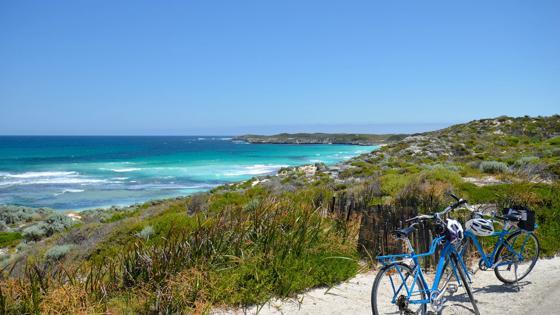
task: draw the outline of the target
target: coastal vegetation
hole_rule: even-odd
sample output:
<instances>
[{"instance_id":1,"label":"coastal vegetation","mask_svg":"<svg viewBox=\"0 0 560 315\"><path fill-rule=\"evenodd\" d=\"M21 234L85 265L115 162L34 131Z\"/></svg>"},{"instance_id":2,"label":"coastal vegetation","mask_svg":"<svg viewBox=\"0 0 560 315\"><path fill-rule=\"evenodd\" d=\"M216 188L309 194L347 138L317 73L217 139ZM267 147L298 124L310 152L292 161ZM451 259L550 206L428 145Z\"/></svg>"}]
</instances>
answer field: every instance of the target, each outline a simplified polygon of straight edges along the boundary
<instances>
[{"instance_id":1,"label":"coastal vegetation","mask_svg":"<svg viewBox=\"0 0 560 315\"><path fill-rule=\"evenodd\" d=\"M422 212L439 210L449 202L445 194L452 191L485 210L525 204L536 211L543 257L556 255L560 250L560 115L546 117L503 117L479 120L436 131L409 136L337 165L316 164L282 169L276 174L218 187L209 192L188 197L157 201L128 207L84 211L69 217L48 210L6 206L0 212L3 230L0 234L2 274L0 285L0 308L2 313L178 313L205 312L212 309L262 304L272 297L289 297L310 287L331 286L354 275L377 250L359 248L360 213L342 214L329 211L333 197L348 196L358 204L417 208Z\"/></svg>"}]
</instances>

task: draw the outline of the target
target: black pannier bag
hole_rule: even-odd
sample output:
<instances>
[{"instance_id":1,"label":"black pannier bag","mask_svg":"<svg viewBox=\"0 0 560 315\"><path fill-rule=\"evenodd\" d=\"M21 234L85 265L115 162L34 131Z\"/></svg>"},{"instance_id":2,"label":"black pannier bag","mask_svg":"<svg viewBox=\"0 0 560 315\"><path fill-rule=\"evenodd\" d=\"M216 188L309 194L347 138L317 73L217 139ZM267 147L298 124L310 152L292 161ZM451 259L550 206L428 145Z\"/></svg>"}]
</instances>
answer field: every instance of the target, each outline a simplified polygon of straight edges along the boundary
<instances>
[{"instance_id":1,"label":"black pannier bag","mask_svg":"<svg viewBox=\"0 0 560 315\"><path fill-rule=\"evenodd\" d=\"M503 214L510 218L515 218L516 221L518 221L518 228L528 231L534 231L535 227L535 212L523 206L511 206L513 207L503 208Z\"/></svg>"}]
</instances>

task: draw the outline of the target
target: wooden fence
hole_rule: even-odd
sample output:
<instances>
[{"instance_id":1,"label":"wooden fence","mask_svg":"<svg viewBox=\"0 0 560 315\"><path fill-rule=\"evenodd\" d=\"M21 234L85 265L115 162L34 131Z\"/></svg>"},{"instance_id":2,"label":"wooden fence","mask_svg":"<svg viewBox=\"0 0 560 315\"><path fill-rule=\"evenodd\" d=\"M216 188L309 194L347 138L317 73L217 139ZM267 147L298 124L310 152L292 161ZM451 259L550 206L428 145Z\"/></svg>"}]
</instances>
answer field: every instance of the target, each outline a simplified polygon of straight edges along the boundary
<instances>
[{"instance_id":1,"label":"wooden fence","mask_svg":"<svg viewBox=\"0 0 560 315\"><path fill-rule=\"evenodd\" d=\"M332 199L328 210L348 219L356 217L361 221L358 242L359 250L362 254L373 257L380 255L402 253L406 252L406 245L401 241L394 238L391 233L397 229L409 226L405 221L419 214L417 208L407 207L400 207L381 205L368 205L363 202L352 197L353 196L340 195ZM412 244L418 254L429 250L433 237L429 224L421 224L416 231L410 237ZM435 256L427 257L423 259L423 266L428 268L434 266L438 258L437 251Z\"/></svg>"}]
</instances>

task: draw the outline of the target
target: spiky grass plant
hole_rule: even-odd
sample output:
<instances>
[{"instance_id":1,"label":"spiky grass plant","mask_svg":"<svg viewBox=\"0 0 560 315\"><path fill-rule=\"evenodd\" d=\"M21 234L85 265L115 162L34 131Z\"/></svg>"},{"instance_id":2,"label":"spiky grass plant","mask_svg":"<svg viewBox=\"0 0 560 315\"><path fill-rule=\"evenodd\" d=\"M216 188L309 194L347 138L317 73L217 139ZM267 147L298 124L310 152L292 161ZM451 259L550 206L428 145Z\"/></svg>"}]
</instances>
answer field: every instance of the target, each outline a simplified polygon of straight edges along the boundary
<instances>
[{"instance_id":1,"label":"spiky grass plant","mask_svg":"<svg viewBox=\"0 0 560 315\"><path fill-rule=\"evenodd\" d=\"M347 222L345 218L325 217L317 196L301 194L281 197L256 197L240 206L228 206L219 211L192 214L169 212L155 218L147 224L154 227L154 235L148 240L135 237L116 251L118 255L87 261L69 273L62 264L43 268L39 265L30 265L29 270L19 282L3 281L0 301L7 313L27 312L32 313L43 310L55 311L68 304L67 308L79 311L98 311L164 313L203 311L214 305L246 305L264 302L274 296L286 297L313 286L332 285L353 275L357 270L355 241L358 227L356 222ZM52 299L52 294L66 290L74 298Z\"/></svg>"}]
</instances>

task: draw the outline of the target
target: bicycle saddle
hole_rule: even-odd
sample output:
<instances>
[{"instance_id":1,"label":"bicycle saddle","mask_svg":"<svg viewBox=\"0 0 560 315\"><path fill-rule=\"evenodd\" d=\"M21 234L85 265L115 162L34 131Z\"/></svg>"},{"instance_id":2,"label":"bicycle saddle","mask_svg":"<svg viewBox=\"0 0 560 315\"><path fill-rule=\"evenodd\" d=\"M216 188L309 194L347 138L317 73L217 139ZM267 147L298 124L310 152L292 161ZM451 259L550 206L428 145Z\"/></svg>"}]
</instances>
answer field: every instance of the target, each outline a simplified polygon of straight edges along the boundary
<instances>
[{"instance_id":1,"label":"bicycle saddle","mask_svg":"<svg viewBox=\"0 0 560 315\"><path fill-rule=\"evenodd\" d=\"M415 228L412 226L409 227L395 230L391 233L397 238L407 238L411 233L415 231Z\"/></svg>"}]
</instances>

